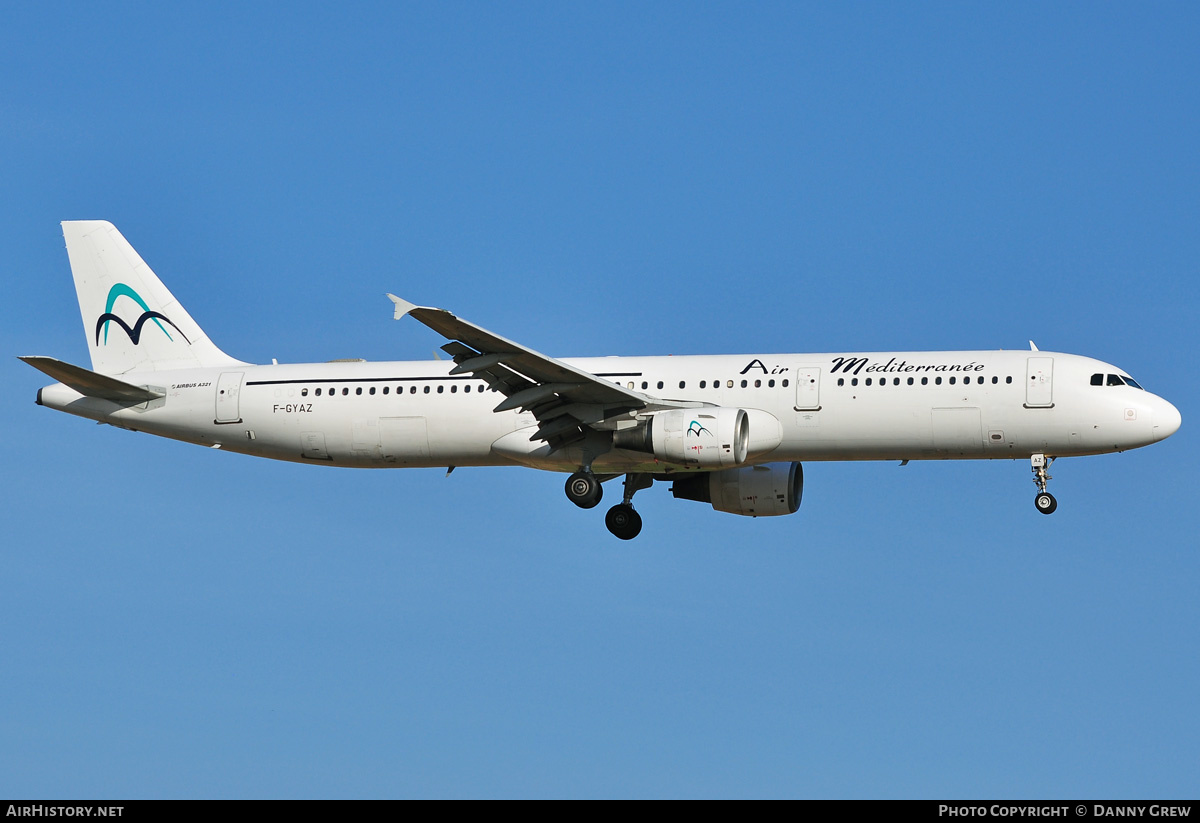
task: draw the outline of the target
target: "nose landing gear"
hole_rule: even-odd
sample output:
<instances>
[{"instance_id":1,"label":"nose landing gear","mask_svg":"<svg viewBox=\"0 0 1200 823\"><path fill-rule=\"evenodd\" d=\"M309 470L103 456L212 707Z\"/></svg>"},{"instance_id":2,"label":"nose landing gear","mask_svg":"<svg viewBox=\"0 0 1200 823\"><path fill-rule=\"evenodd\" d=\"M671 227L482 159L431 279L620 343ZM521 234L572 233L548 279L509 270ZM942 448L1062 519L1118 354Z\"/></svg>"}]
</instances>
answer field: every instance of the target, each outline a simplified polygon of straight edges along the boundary
<instances>
[{"instance_id":1,"label":"nose landing gear","mask_svg":"<svg viewBox=\"0 0 1200 823\"><path fill-rule=\"evenodd\" d=\"M641 518L632 506L633 495L640 489L649 488L653 482L652 476L648 474L636 474L632 473L626 475L624 483L624 493L622 502L612 507L607 513L605 519L605 525L612 534L622 540L631 540L640 533L642 526Z\"/></svg>"},{"instance_id":2,"label":"nose landing gear","mask_svg":"<svg viewBox=\"0 0 1200 823\"><path fill-rule=\"evenodd\" d=\"M1034 475L1034 481L1039 490L1035 498L1035 506L1039 512L1049 515L1057 509L1057 502L1054 496L1046 490L1047 482L1052 478L1047 471L1055 458L1040 454L1033 454L1030 459L1032 471Z\"/></svg>"}]
</instances>

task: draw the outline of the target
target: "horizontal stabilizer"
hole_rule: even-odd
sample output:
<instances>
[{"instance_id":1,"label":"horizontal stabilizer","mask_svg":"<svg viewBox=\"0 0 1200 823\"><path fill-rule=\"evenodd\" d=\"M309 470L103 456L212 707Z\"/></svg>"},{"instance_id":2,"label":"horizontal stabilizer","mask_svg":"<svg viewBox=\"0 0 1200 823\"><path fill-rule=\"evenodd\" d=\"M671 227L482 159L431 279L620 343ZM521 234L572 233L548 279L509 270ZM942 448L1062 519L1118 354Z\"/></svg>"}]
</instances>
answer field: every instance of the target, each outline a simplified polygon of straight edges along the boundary
<instances>
[{"instance_id":1,"label":"horizontal stabilizer","mask_svg":"<svg viewBox=\"0 0 1200 823\"><path fill-rule=\"evenodd\" d=\"M142 403L164 397L163 393L147 389L52 358L41 356L20 356L21 360L83 395L125 404Z\"/></svg>"}]
</instances>

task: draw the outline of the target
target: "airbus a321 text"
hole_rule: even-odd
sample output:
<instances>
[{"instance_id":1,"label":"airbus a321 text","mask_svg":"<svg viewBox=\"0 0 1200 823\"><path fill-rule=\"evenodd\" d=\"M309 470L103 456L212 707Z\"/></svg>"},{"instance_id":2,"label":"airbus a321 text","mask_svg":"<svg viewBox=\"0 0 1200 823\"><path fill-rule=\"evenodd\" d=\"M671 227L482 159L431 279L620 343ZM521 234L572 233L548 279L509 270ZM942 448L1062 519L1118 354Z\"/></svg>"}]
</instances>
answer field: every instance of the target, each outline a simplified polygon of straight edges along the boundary
<instances>
[{"instance_id":1,"label":"airbus a321 text","mask_svg":"<svg viewBox=\"0 0 1200 823\"><path fill-rule=\"evenodd\" d=\"M1048 468L1056 457L1119 452L1164 440L1180 427L1180 414L1171 403L1147 391L1120 368L1087 357L1031 350L617 357L565 359L551 358L437 308L421 307L391 295L397 320L408 315L446 338L450 361L402 362L331 361L327 363L252 365L220 351L112 224L102 221L68 221L62 225L91 357L91 370L46 357L20 358L59 382L38 390L38 404L114 426L260 457L331 466L373 468L519 465L567 473L566 494L578 507L591 508L601 501L603 482L624 475L622 500L607 512L606 527L619 538L633 539L642 527L632 497L656 481L670 482L674 497L709 503L715 510L749 516L786 515L799 509L803 484L801 460L1019 459L1029 461L1037 487L1036 508L1049 515L1058 505L1047 489Z\"/></svg>"}]
</instances>

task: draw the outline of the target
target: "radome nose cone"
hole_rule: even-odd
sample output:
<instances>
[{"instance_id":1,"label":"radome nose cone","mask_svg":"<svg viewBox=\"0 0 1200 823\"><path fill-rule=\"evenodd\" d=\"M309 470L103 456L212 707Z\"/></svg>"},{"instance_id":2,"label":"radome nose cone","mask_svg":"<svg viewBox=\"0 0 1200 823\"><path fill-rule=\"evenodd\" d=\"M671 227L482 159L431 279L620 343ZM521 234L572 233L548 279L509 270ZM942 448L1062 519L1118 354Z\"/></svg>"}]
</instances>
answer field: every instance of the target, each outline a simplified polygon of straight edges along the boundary
<instances>
[{"instance_id":1,"label":"radome nose cone","mask_svg":"<svg viewBox=\"0 0 1200 823\"><path fill-rule=\"evenodd\" d=\"M1162 440L1174 434L1179 428L1181 424L1181 414L1172 404L1164 400L1161 408L1155 410L1154 419L1154 436L1156 440Z\"/></svg>"}]
</instances>

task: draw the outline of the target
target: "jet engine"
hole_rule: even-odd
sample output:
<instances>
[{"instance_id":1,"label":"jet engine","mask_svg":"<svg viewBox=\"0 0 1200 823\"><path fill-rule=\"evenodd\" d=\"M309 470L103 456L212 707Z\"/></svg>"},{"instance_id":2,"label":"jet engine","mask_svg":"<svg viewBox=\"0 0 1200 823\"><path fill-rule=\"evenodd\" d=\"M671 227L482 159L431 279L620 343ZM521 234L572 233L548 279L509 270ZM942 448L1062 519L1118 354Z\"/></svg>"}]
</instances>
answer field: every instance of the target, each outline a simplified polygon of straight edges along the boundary
<instances>
[{"instance_id":1,"label":"jet engine","mask_svg":"<svg viewBox=\"0 0 1200 823\"><path fill-rule=\"evenodd\" d=\"M639 422L636 426L614 432L613 445L618 448L649 453L665 462L703 467L721 467L738 465L746 461L750 439L749 415L742 409L719 407L706 407L697 409L682 409L658 412Z\"/></svg>"},{"instance_id":2,"label":"jet engine","mask_svg":"<svg viewBox=\"0 0 1200 823\"><path fill-rule=\"evenodd\" d=\"M746 516L775 516L795 513L800 505L803 487L803 473L801 463L774 463L693 474L675 480L672 486L673 497L710 503L715 510Z\"/></svg>"}]
</instances>

